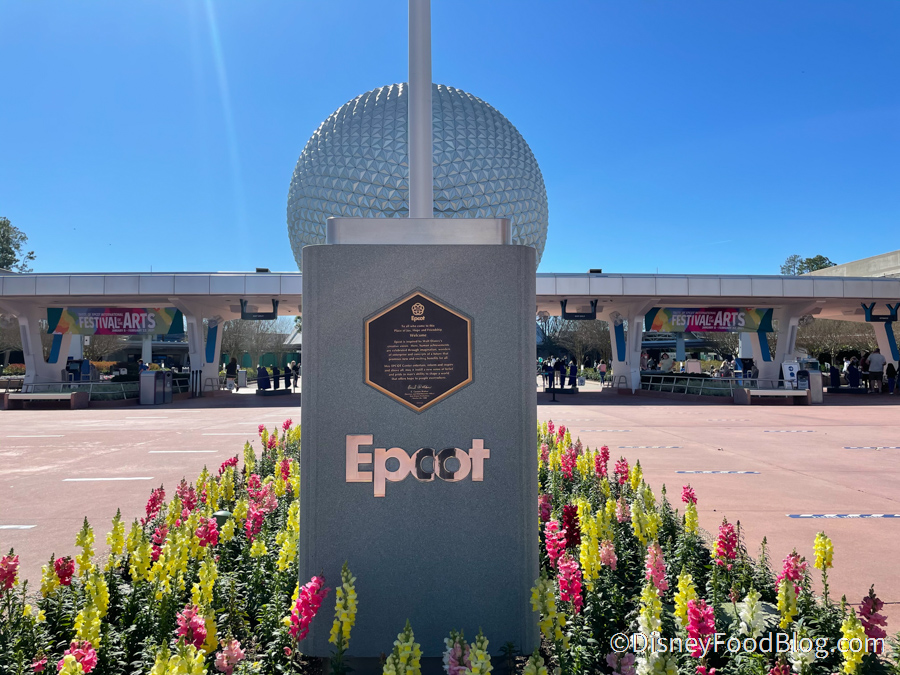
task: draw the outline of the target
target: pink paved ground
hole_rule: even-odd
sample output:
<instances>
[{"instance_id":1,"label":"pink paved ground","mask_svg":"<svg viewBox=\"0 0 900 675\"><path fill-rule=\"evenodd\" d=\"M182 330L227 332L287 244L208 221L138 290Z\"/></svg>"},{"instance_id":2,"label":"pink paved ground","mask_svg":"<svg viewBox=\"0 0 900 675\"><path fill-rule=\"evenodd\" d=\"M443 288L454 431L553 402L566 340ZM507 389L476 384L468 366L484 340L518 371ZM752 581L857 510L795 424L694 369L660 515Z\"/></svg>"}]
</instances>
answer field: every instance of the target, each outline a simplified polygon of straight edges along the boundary
<instances>
[{"instance_id":1,"label":"pink paved ground","mask_svg":"<svg viewBox=\"0 0 900 675\"><path fill-rule=\"evenodd\" d=\"M597 392L589 387L584 394L555 403L538 394L538 418L565 424L590 447L608 444L614 457L623 454L632 462L639 457L647 480L657 490L664 482L676 501L682 484L690 482L698 492L701 526L714 533L723 516L740 521L751 553L765 534L776 564L794 548L810 559L815 532L824 529L835 542L835 565L831 578L833 592L857 604L872 582L885 602L891 630L900 630L900 580L895 561L900 551L900 519L790 519L788 513L900 513L900 450L848 450L844 446L900 446L900 396L861 400L851 396L816 407L771 405L745 406L688 404ZM34 525L28 530L0 530L0 552L14 546L22 561L22 577L38 581L40 567L51 555L75 554L74 537L86 515L95 527L99 550L117 506L127 521L141 515L150 489L164 483L170 493L182 477L194 480L204 464L214 469L251 439L258 447L257 424L276 426L289 417L299 423L299 396L260 400L253 395L201 399L155 408L0 411L0 525ZM675 472L691 470L758 470L759 475L683 475ZM147 477L151 480L115 482L66 482L64 478ZM196 451L189 454L156 454L161 450ZM629 448L621 446L680 446L675 448Z\"/></svg>"}]
</instances>

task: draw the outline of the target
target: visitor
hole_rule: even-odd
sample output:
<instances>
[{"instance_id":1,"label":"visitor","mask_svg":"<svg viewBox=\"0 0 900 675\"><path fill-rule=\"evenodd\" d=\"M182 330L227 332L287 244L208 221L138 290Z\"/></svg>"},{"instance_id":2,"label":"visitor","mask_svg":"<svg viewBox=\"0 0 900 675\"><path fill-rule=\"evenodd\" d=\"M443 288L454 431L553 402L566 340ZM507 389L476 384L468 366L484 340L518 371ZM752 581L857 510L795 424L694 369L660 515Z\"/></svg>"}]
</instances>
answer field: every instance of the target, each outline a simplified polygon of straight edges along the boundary
<instances>
[{"instance_id":1,"label":"visitor","mask_svg":"<svg viewBox=\"0 0 900 675\"><path fill-rule=\"evenodd\" d=\"M280 370L277 365L273 365L272 370L272 374L274 381L274 389L277 390L280 388L280 380L281 374Z\"/></svg>"},{"instance_id":2,"label":"visitor","mask_svg":"<svg viewBox=\"0 0 900 675\"><path fill-rule=\"evenodd\" d=\"M268 390L271 386L269 374L265 367L259 364L257 371L257 386L258 390Z\"/></svg>"},{"instance_id":3,"label":"visitor","mask_svg":"<svg viewBox=\"0 0 900 675\"><path fill-rule=\"evenodd\" d=\"M578 370L574 360L569 362L569 380L568 384L570 388L575 388L577 383L576 381Z\"/></svg>"},{"instance_id":4,"label":"visitor","mask_svg":"<svg viewBox=\"0 0 900 675\"><path fill-rule=\"evenodd\" d=\"M880 349L876 348L869 357L868 362L868 367L870 382L873 390L881 394L884 375L884 370L886 363L885 357L880 353Z\"/></svg>"},{"instance_id":5,"label":"visitor","mask_svg":"<svg viewBox=\"0 0 900 675\"><path fill-rule=\"evenodd\" d=\"M640 358L640 369L643 371L650 369L650 361L649 356L647 352L642 352Z\"/></svg>"},{"instance_id":6,"label":"visitor","mask_svg":"<svg viewBox=\"0 0 900 675\"><path fill-rule=\"evenodd\" d=\"M237 390L236 383L236 379L238 366L236 357L232 357L227 365L225 369L226 377L226 386L228 391Z\"/></svg>"},{"instance_id":7,"label":"visitor","mask_svg":"<svg viewBox=\"0 0 900 675\"><path fill-rule=\"evenodd\" d=\"M859 363L859 367L861 376L862 385L867 391L869 388L869 362L870 352L865 352Z\"/></svg>"},{"instance_id":8,"label":"visitor","mask_svg":"<svg viewBox=\"0 0 900 675\"><path fill-rule=\"evenodd\" d=\"M601 387L605 385L606 378L608 370L608 366L605 359L601 359L599 366L599 370L600 376Z\"/></svg>"},{"instance_id":9,"label":"visitor","mask_svg":"<svg viewBox=\"0 0 900 675\"><path fill-rule=\"evenodd\" d=\"M841 373L833 363L830 366L829 372L831 384L831 388L838 389L841 385Z\"/></svg>"},{"instance_id":10,"label":"visitor","mask_svg":"<svg viewBox=\"0 0 900 675\"><path fill-rule=\"evenodd\" d=\"M139 372L149 371L149 366L142 360L144 359L140 359L138 360Z\"/></svg>"},{"instance_id":11,"label":"visitor","mask_svg":"<svg viewBox=\"0 0 900 675\"><path fill-rule=\"evenodd\" d=\"M561 358L557 359L556 368L558 376L559 387L564 389L565 385L566 364L564 359L560 357Z\"/></svg>"},{"instance_id":12,"label":"visitor","mask_svg":"<svg viewBox=\"0 0 900 675\"><path fill-rule=\"evenodd\" d=\"M895 389L897 377L897 370L892 361L891 363L888 363L885 371L886 375L889 393L891 395L893 395Z\"/></svg>"},{"instance_id":13,"label":"visitor","mask_svg":"<svg viewBox=\"0 0 900 675\"><path fill-rule=\"evenodd\" d=\"M673 369L674 365L674 359L670 357L669 353L664 352L661 356L659 364L659 370L664 373L671 373Z\"/></svg>"},{"instance_id":14,"label":"visitor","mask_svg":"<svg viewBox=\"0 0 900 675\"><path fill-rule=\"evenodd\" d=\"M860 372L857 363L856 357L853 357L848 368L847 373L848 385L852 388L858 388L860 385Z\"/></svg>"},{"instance_id":15,"label":"visitor","mask_svg":"<svg viewBox=\"0 0 900 675\"><path fill-rule=\"evenodd\" d=\"M292 361L290 365L291 374L292 378L292 389L296 389L298 386L298 382L300 374L300 366L296 361Z\"/></svg>"}]
</instances>

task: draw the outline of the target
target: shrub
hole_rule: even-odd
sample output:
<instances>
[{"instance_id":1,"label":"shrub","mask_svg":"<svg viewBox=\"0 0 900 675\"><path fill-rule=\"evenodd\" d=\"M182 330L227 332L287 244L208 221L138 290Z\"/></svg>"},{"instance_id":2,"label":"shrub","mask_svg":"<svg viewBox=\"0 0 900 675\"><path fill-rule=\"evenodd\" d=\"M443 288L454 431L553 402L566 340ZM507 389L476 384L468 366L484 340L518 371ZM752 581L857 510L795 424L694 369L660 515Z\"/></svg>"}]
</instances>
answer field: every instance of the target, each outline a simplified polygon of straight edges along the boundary
<instances>
[{"instance_id":1,"label":"shrub","mask_svg":"<svg viewBox=\"0 0 900 675\"><path fill-rule=\"evenodd\" d=\"M91 364L102 374L109 374L115 365L116 368L118 363L110 361L91 361Z\"/></svg>"},{"instance_id":2,"label":"shrub","mask_svg":"<svg viewBox=\"0 0 900 675\"><path fill-rule=\"evenodd\" d=\"M25 375L26 369L24 364L8 364L3 370L3 375L8 376L20 376Z\"/></svg>"}]
</instances>

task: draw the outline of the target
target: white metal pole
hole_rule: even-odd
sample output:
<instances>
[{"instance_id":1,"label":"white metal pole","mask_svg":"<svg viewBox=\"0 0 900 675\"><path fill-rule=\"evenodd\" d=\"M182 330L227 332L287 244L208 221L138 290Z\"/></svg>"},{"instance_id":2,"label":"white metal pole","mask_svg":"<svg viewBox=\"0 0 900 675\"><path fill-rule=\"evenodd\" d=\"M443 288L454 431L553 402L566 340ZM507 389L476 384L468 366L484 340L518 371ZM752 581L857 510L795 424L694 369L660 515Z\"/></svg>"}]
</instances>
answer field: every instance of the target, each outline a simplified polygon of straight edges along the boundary
<instances>
[{"instance_id":1,"label":"white metal pole","mask_svg":"<svg viewBox=\"0 0 900 675\"><path fill-rule=\"evenodd\" d=\"M409 218L433 218L433 134L432 101L431 34L430 0L409 0L409 96L408 125L409 175Z\"/></svg>"}]
</instances>

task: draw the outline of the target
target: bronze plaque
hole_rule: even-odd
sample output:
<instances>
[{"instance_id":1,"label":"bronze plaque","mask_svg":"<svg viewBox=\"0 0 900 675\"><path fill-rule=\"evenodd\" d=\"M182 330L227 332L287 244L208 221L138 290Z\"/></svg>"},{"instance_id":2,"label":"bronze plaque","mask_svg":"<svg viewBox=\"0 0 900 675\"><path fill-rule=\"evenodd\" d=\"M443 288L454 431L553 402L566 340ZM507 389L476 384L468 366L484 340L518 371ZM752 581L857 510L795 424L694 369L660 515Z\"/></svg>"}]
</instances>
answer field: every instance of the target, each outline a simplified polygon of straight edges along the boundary
<instances>
[{"instance_id":1,"label":"bronze plaque","mask_svg":"<svg viewBox=\"0 0 900 675\"><path fill-rule=\"evenodd\" d=\"M383 393L417 411L422 411L468 384L472 381L472 327L470 319L417 290L365 321L365 382Z\"/></svg>"}]
</instances>

